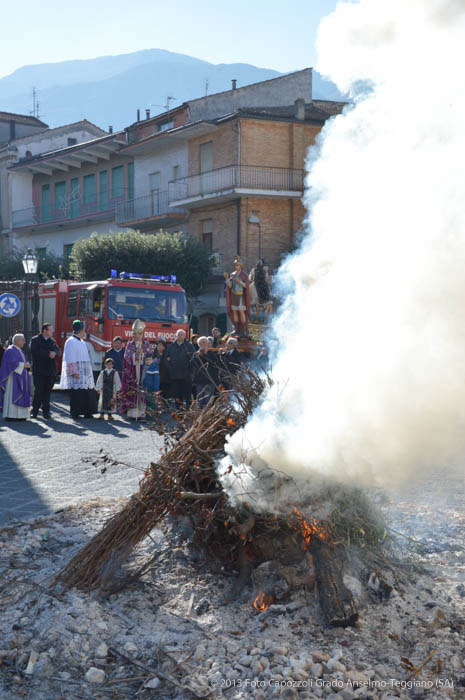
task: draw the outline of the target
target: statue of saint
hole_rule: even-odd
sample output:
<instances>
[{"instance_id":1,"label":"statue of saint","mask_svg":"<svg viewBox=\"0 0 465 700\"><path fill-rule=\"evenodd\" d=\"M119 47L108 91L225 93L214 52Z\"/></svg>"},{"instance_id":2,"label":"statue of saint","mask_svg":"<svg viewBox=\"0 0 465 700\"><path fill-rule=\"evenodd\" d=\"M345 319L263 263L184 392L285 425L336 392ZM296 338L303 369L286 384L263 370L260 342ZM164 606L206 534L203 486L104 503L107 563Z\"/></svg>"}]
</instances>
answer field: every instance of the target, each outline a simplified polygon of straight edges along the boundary
<instances>
[{"instance_id":1,"label":"statue of saint","mask_svg":"<svg viewBox=\"0 0 465 700\"><path fill-rule=\"evenodd\" d=\"M147 340L143 340L143 333L145 328L145 324L137 318L132 327L133 337L127 344L124 355L122 377L121 408L120 410L122 414L126 414L130 418L143 418L145 415L145 393L141 386L142 373L146 354L151 353L152 349L151 343Z\"/></svg>"},{"instance_id":2,"label":"statue of saint","mask_svg":"<svg viewBox=\"0 0 465 700\"><path fill-rule=\"evenodd\" d=\"M248 319L250 312L250 287L248 275L243 271L243 266L239 257L234 258L234 271L230 274L224 273L226 284L226 303L228 316L233 324L235 333L239 337L248 337Z\"/></svg>"}]
</instances>

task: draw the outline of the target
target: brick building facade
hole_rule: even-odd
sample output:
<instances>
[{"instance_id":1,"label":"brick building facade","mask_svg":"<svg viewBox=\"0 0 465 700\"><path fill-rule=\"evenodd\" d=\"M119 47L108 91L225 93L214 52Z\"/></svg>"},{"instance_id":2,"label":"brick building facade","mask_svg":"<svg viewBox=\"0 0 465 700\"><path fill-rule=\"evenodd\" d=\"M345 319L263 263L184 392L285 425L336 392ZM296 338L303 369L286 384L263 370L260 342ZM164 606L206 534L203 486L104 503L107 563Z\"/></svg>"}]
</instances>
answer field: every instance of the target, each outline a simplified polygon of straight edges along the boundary
<instances>
[{"instance_id":1,"label":"brick building facade","mask_svg":"<svg viewBox=\"0 0 465 700\"><path fill-rule=\"evenodd\" d=\"M214 121L214 128L202 135L189 138L189 128L185 129L188 142L188 176L170 183L170 204L188 209L188 232L202 239L219 258L226 270L230 265L235 254L241 255L247 270L251 268L260 256L273 268L278 266L283 255L294 245L296 236L303 226L305 211L302 201L305 179L305 164L308 151L328 118L341 111L343 103L325 103L319 100L319 106L296 99L295 104L289 107L240 109L233 114Z\"/></svg>"}]
</instances>

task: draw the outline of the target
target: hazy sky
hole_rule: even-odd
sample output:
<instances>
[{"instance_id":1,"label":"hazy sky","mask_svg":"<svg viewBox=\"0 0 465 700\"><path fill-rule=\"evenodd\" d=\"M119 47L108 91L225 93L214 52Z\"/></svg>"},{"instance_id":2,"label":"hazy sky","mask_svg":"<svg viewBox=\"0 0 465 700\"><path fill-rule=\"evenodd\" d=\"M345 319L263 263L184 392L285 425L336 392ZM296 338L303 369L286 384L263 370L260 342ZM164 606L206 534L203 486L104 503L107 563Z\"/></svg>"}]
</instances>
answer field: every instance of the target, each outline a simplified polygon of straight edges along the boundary
<instances>
[{"instance_id":1,"label":"hazy sky","mask_svg":"<svg viewBox=\"0 0 465 700\"><path fill-rule=\"evenodd\" d=\"M338 0L237 0L228 3L211 0L83 0L78 3L67 3L62 0L48 0L40 4L36 0L23 0L19 5L9 2L2 9L2 38L0 44L0 78L24 65L120 54L151 48L160 48L187 54L216 63L244 62L281 71L288 71L314 65L315 61L315 37L319 20L336 6Z\"/></svg>"}]
</instances>

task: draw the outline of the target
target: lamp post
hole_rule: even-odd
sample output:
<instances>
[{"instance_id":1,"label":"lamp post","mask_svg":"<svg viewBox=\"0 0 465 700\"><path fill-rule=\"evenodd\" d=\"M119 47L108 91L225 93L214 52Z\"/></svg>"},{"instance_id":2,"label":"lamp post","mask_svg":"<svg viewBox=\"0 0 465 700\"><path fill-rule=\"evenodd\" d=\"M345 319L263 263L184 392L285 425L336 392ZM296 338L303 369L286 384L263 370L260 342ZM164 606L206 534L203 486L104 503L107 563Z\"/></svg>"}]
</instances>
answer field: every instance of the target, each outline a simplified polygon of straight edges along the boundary
<instances>
[{"instance_id":1,"label":"lamp post","mask_svg":"<svg viewBox=\"0 0 465 700\"><path fill-rule=\"evenodd\" d=\"M258 226L259 233L258 242L258 257L260 261L262 259L261 250L261 226L259 218L255 215L248 217L248 223L257 224Z\"/></svg>"},{"instance_id":2,"label":"lamp post","mask_svg":"<svg viewBox=\"0 0 465 700\"><path fill-rule=\"evenodd\" d=\"M37 316L39 309L38 284L37 280L38 264L38 258L31 248L29 248L23 258L22 261L26 281L25 288L24 321L25 328L24 330L26 337L28 333L29 318L29 286L34 282L34 292L32 300L32 309L33 315L31 325L31 331L33 335L38 333L38 320Z\"/></svg>"}]
</instances>

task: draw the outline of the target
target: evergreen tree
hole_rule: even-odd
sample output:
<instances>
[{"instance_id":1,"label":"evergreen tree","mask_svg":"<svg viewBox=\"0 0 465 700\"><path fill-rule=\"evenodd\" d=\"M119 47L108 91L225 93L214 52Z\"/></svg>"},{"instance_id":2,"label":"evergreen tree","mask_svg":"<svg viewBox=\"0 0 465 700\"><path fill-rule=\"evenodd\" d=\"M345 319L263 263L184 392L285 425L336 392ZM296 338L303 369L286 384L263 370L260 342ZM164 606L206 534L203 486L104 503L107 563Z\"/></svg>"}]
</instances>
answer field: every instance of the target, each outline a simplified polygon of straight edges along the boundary
<instances>
[{"instance_id":1,"label":"evergreen tree","mask_svg":"<svg viewBox=\"0 0 465 700\"><path fill-rule=\"evenodd\" d=\"M89 238L78 241L74 244L70 258L71 262L71 272L77 280L95 280L109 278L111 269L116 269L119 273L124 271L144 274L175 275L189 297L193 298L201 292L207 280L211 267L209 251L197 238L181 233L169 233L161 231L155 234L144 234L137 231L127 231L114 234L94 234Z\"/></svg>"}]
</instances>

